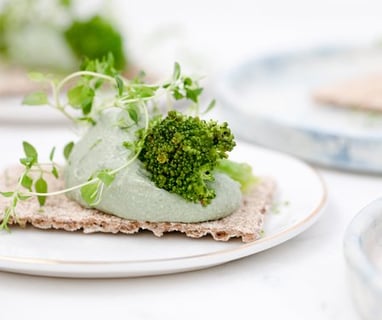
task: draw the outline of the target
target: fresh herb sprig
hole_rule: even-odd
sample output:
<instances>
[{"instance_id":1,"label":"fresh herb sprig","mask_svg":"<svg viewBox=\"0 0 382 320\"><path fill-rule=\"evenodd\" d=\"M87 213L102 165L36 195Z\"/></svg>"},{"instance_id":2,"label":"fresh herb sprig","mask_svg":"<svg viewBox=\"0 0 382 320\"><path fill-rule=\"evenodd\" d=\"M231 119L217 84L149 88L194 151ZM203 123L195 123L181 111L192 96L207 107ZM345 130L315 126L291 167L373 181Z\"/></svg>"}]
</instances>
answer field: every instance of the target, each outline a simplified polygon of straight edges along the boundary
<instances>
[{"instance_id":1,"label":"fresh herb sprig","mask_svg":"<svg viewBox=\"0 0 382 320\"><path fill-rule=\"evenodd\" d=\"M5 208L4 216L0 226L0 230L4 229L8 230L8 224L11 217L17 221L16 208L20 201L24 201L30 198L35 193L40 206L44 206L48 192L48 185L44 175L51 174L57 179L59 178L58 164L54 160L55 152L56 148L54 146L52 149L49 156L49 163L45 164L38 162L38 151L29 143L24 140L23 147L25 157L20 159L20 164L25 168L19 179L16 188L12 191L0 192L3 197L10 198L10 202L9 206Z\"/></svg>"},{"instance_id":2,"label":"fresh herb sprig","mask_svg":"<svg viewBox=\"0 0 382 320\"><path fill-rule=\"evenodd\" d=\"M45 175L49 173L58 178L57 164L53 161L55 150L53 147L50 157L50 172L38 160L38 154L36 150L30 143L24 142L23 146L25 155L20 161L24 168L14 191L2 191L0 195L10 199L9 204L5 210L0 229L8 229L8 224L12 218L17 221L17 206L19 202L36 197L41 207L45 204L46 197L63 194L71 191L80 189L82 199L90 206L96 206L102 198L103 191L114 181L116 174L131 165L138 157L142 149L144 141L150 126L161 115L159 107L164 99L167 103L166 111L173 109L177 100L185 100L189 102L189 113L195 115L202 113L199 106L199 98L203 90L196 81L189 77L182 75L179 64L175 63L171 79L158 84L149 84L144 82L142 74L131 81L120 75L114 68L114 62L111 54L101 60L89 60L85 61L80 71L71 74L59 81L50 76L46 76L40 73L31 73L30 78L35 81L49 83L51 90L51 95L41 91L28 94L23 101L24 105L34 106L47 105L59 111L76 125L95 125L101 113L109 109L116 108L126 112L131 123L122 122L116 124L122 129L136 127L136 141L132 143L127 141L122 145L132 151L124 164L117 168L104 169L93 173L86 182L63 190L48 192L49 187ZM68 160L75 143L71 142L64 147L64 156ZM214 99L203 112L209 111L215 106ZM31 175L32 171L36 175Z\"/></svg>"}]
</instances>

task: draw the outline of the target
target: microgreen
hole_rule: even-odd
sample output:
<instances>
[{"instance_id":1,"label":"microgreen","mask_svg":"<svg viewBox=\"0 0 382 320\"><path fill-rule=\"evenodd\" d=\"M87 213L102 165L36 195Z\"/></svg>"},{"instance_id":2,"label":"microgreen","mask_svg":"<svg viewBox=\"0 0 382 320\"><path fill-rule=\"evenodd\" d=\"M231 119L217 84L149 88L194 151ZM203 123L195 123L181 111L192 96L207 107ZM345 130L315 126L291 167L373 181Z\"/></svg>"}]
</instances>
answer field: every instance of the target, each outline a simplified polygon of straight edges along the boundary
<instances>
[{"instance_id":1,"label":"microgreen","mask_svg":"<svg viewBox=\"0 0 382 320\"><path fill-rule=\"evenodd\" d=\"M72 150L74 146L74 142L69 142L64 148L63 153L66 160L68 160L72 151Z\"/></svg>"},{"instance_id":2,"label":"microgreen","mask_svg":"<svg viewBox=\"0 0 382 320\"><path fill-rule=\"evenodd\" d=\"M8 229L8 221L17 221L17 203L35 196L40 206L44 205L48 196L60 195L75 190L79 190L82 198L90 207L95 206L102 200L102 194L114 181L118 173L132 164L138 157L143 147L145 138L150 128L162 118L159 108L161 101L167 101L167 110L174 109L177 100L183 100L188 101L190 109L194 114L199 114L199 96L203 92L197 81L183 75L179 64L175 62L171 80L156 84L148 84L143 80L144 73L131 80L125 78L115 70L113 56L109 54L100 60L93 60L85 59L80 71L71 74L59 81L39 73L31 73L30 77L36 81L49 83L52 90L50 94L41 91L29 94L24 98L23 103L31 106L47 105L60 112L78 126L91 126L96 124L101 113L108 109L117 108L122 111L122 115L117 121L115 126L122 130L134 130L135 136L135 141L124 141L122 145L125 149L130 151L125 163L117 168L107 168L94 173L83 183L66 189L50 192L46 176L50 174L56 178L60 177L58 166L54 160L56 148L52 148L49 155L49 163L44 165L39 162L39 155L35 147L27 141L23 142L24 157L19 160L24 169L14 190L1 190L0 195L9 199L9 204L4 213L0 229ZM75 145L73 141L64 145L63 152L64 158L68 161ZM216 102L212 101L205 111L212 109Z\"/></svg>"}]
</instances>

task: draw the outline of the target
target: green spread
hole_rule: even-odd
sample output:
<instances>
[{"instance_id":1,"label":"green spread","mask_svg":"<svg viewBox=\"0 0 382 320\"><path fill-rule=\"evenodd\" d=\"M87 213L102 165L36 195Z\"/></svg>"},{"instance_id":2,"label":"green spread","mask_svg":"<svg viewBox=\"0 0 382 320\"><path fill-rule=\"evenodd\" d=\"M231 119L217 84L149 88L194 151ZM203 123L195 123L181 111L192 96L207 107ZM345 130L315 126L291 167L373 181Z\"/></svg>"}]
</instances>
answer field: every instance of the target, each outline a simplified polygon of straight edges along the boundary
<instances>
[{"instance_id":1,"label":"green spread","mask_svg":"<svg viewBox=\"0 0 382 320\"><path fill-rule=\"evenodd\" d=\"M198 222L218 219L227 216L239 207L241 200L240 185L223 173L216 173L211 185L216 190L216 197L209 205L204 207L200 204L187 201L180 196L159 188L149 179L149 173L144 169L142 163L136 159L130 166L117 174L112 184L104 189L101 201L93 207L100 210L123 218L157 222L161 221L174 222ZM95 126L89 129L82 139L73 148L65 173L66 187L72 187L87 181L92 174L103 169L114 169L123 165L131 155L129 150L123 146L123 142L135 140L134 130L125 130L118 125L121 121L123 114L117 111L111 111L103 114ZM69 192L69 197L86 206L86 204L81 197L80 190Z\"/></svg>"}]
</instances>

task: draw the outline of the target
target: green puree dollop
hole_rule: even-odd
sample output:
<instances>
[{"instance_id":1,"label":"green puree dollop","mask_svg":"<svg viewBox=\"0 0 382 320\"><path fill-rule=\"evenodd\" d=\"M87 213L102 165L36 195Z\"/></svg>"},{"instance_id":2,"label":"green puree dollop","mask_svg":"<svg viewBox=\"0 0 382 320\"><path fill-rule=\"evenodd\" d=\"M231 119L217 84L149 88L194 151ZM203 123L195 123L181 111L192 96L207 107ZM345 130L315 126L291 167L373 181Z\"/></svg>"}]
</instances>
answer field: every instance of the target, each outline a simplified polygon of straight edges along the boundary
<instances>
[{"instance_id":1,"label":"green puree dollop","mask_svg":"<svg viewBox=\"0 0 382 320\"><path fill-rule=\"evenodd\" d=\"M198 222L218 219L229 215L239 207L241 202L241 196L240 185L223 173L215 173L215 181L210 182L212 187L216 192L216 196L208 206L203 206L198 203L189 202L178 195L159 188L150 180L149 175L139 160L135 160L129 167L119 172L110 186L104 189L101 201L93 207L104 212L128 219L158 222L162 221L173 222ZM122 130L118 124L124 115L118 111L103 113L96 125L89 129L80 141L74 146L65 171L65 179L67 187L75 186L88 180L91 175L102 169L115 169L125 164L131 152L122 145L124 141L132 142L136 139L133 130ZM80 190L69 192L69 197L85 206L88 204L81 198Z\"/></svg>"}]
</instances>

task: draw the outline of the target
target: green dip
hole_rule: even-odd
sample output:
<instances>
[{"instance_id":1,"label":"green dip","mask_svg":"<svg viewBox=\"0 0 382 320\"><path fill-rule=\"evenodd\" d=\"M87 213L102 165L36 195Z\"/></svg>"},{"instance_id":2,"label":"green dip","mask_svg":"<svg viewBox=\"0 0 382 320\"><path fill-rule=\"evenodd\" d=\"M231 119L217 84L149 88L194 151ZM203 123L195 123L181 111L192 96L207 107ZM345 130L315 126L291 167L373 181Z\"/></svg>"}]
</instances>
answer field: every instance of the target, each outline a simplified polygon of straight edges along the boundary
<instances>
[{"instance_id":1,"label":"green dip","mask_svg":"<svg viewBox=\"0 0 382 320\"><path fill-rule=\"evenodd\" d=\"M94 207L101 211L128 219L158 222L198 222L218 219L230 214L240 206L241 198L240 185L224 174L216 173L215 178L211 185L216 192L216 197L208 206L204 207L200 204L187 201L178 195L159 188L149 179L149 173L144 169L143 165L139 160L135 160L129 167L119 172L111 185L104 190L101 201ZM102 169L114 169L123 165L132 153L121 144L125 141L135 141L134 128L127 130L121 129L118 124L124 121L124 115L121 111L112 110L103 114L95 126L91 127L73 149L65 171L65 177L67 188L86 182L93 173ZM80 190L69 192L69 197L87 207L80 194Z\"/></svg>"}]
</instances>

